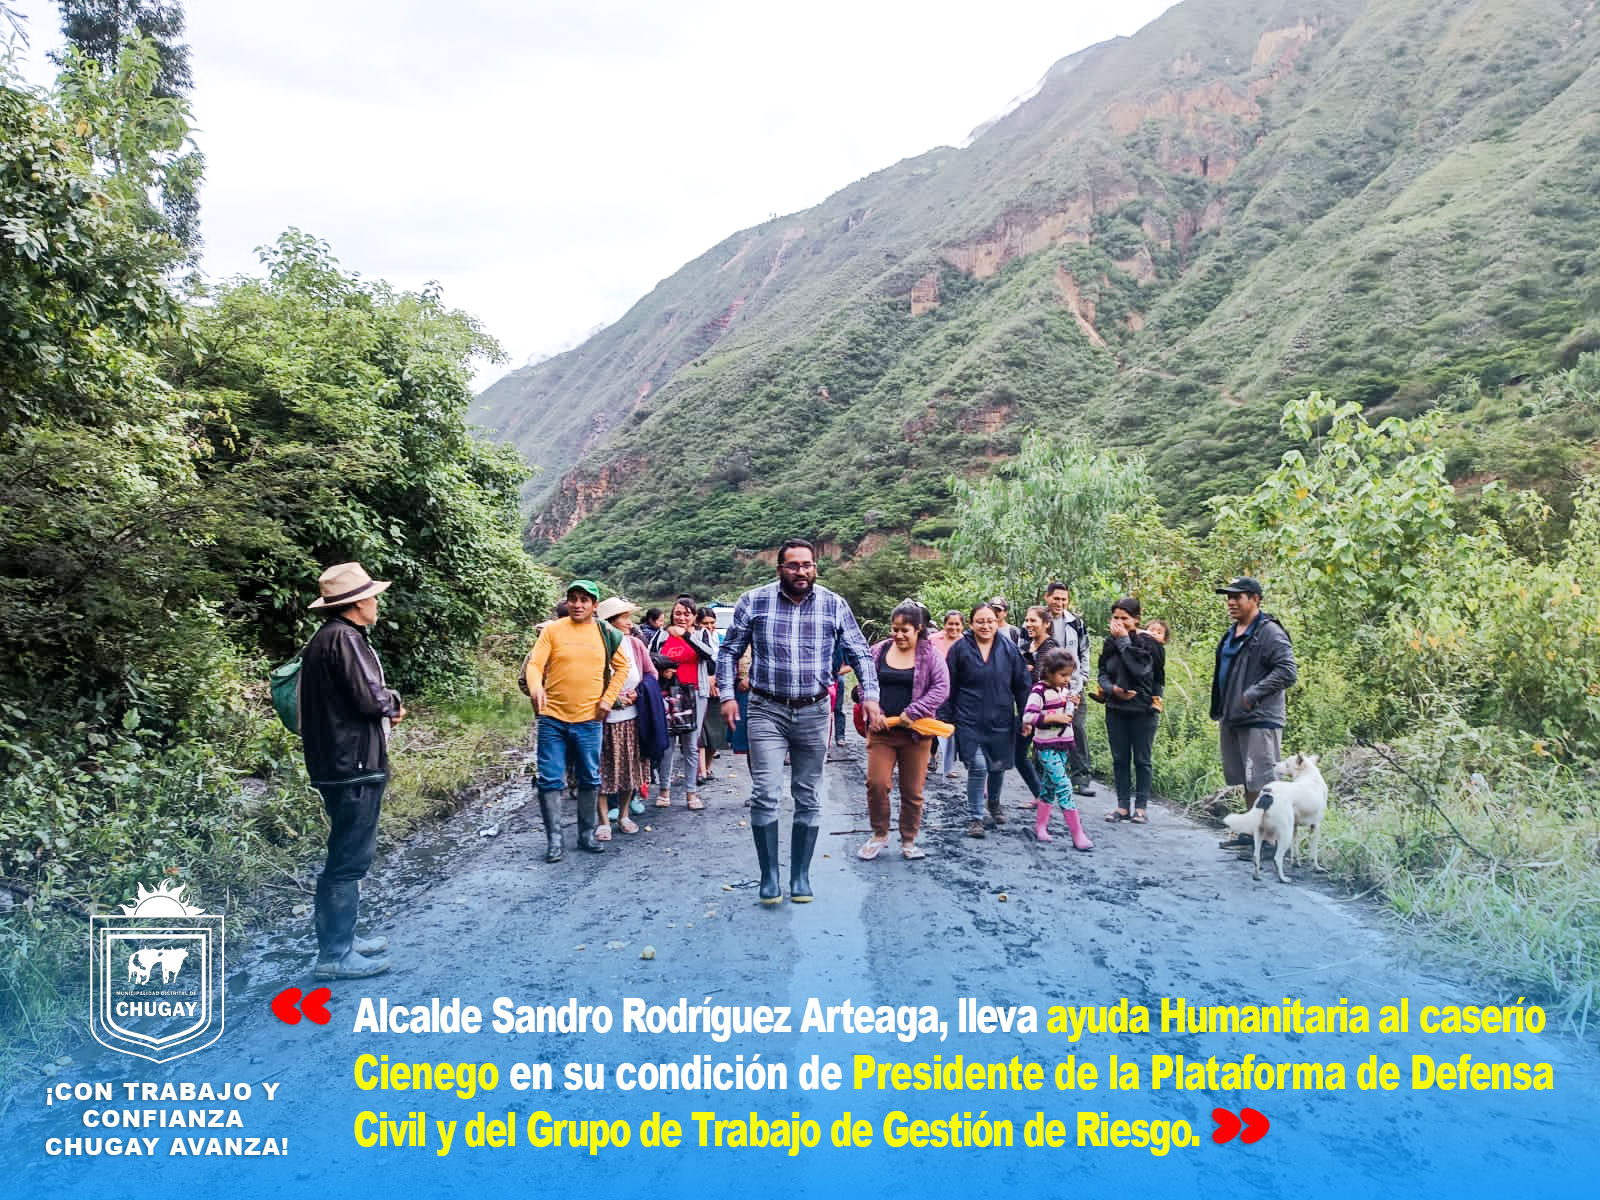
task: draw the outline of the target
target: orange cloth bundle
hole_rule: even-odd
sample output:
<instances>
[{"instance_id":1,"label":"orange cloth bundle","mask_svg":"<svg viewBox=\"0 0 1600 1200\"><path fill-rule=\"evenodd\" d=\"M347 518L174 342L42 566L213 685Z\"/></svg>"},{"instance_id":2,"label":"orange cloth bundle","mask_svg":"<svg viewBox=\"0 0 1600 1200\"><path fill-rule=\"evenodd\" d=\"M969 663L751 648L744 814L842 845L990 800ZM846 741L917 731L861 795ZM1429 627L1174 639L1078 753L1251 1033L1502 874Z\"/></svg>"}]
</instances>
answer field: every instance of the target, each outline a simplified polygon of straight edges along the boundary
<instances>
[{"instance_id":1,"label":"orange cloth bundle","mask_svg":"<svg viewBox=\"0 0 1600 1200\"><path fill-rule=\"evenodd\" d=\"M932 717L923 717L909 723L909 727L914 731L925 736L934 737L950 737L955 733L955 727L951 724ZM902 716L896 715L885 718L885 724L891 727L906 724Z\"/></svg>"}]
</instances>

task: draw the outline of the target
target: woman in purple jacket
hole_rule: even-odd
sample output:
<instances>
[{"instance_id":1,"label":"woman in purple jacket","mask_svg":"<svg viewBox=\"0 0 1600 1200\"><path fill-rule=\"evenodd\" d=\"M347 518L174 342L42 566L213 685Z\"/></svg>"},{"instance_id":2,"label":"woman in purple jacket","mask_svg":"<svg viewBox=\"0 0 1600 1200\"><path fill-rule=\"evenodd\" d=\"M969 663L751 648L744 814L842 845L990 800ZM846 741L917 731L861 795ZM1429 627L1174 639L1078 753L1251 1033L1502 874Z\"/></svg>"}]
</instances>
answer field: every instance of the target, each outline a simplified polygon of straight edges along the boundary
<instances>
[{"instance_id":1,"label":"woman in purple jacket","mask_svg":"<svg viewBox=\"0 0 1600 1200\"><path fill-rule=\"evenodd\" d=\"M935 716L949 694L949 680L943 656L926 638L926 609L909 600L897 606L891 615L891 637L872 648L878 673L882 716L870 727L867 739L867 792L872 835L857 852L860 858L871 861L888 844L890 828L890 790L898 767L901 802L899 830L903 858L923 859L925 852L915 844L921 823L924 785L931 758L925 738L906 726L919 718ZM882 718L901 716L906 724L887 725Z\"/></svg>"}]
</instances>

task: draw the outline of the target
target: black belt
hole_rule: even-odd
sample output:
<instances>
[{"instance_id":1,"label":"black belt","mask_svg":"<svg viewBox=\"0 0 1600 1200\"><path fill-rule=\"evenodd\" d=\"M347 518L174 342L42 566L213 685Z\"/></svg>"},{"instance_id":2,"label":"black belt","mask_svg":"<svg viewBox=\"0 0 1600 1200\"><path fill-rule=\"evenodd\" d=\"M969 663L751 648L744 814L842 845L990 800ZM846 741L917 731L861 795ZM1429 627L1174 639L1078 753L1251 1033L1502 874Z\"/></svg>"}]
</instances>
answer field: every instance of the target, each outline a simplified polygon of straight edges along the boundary
<instances>
[{"instance_id":1,"label":"black belt","mask_svg":"<svg viewBox=\"0 0 1600 1200\"><path fill-rule=\"evenodd\" d=\"M756 695L775 703L794 709L809 706L819 702L827 698L829 694L826 690L814 696L799 698L783 697L761 689L752 687L752 692Z\"/></svg>"}]
</instances>

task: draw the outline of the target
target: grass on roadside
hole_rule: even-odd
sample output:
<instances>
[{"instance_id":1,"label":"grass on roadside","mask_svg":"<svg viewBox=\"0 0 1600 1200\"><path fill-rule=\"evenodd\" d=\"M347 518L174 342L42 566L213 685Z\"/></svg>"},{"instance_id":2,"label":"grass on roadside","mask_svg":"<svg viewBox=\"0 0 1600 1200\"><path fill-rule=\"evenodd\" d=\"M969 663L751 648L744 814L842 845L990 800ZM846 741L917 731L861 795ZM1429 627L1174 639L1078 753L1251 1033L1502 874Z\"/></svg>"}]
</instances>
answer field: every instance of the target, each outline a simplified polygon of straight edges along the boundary
<instances>
[{"instance_id":1,"label":"grass on roadside","mask_svg":"<svg viewBox=\"0 0 1600 1200\"><path fill-rule=\"evenodd\" d=\"M0 1112L12 1084L36 1071L54 1074L60 1057L86 1035L88 915L129 898L135 879L151 886L164 877L190 885L190 897L228 916L231 948L245 945L243 935L310 902L312 883L321 862L326 822L319 796L306 782L298 741L275 723L261 696L249 746L237 755L266 769L265 775L242 775L217 759L197 760L192 747L182 749L183 783L153 756L108 799L55 773L30 790L11 779L11 797L31 806L5 827L15 846L36 838L33 828L53 828L52 839L61 842L62 812L97 812L81 821L82 854L69 860L33 851L40 868L6 892L12 907L0 912ZM485 656L475 690L467 699L415 704L391 741L392 779L385 795L379 847L394 846L425 824L452 812L469 785L495 782L524 770L519 748L528 746L532 712L515 685L514 666Z\"/></svg>"}]
</instances>

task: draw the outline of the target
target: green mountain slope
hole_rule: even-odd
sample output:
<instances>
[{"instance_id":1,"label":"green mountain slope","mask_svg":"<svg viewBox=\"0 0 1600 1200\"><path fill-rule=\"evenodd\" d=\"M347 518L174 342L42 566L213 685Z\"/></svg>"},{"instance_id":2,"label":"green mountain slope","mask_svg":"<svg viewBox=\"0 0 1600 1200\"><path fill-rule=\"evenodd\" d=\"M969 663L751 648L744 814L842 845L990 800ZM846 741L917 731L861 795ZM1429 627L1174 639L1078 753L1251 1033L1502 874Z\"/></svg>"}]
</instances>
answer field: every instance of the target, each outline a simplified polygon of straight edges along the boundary
<instances>
[{"instance_id":1,"label":"green mountain slope","mask_svg":"<svg viewBox=\"0 0 1600 1200\"><path fill-rule=\"evenodd\" d=\"M1036 426L1086 432L1104 444L1144 449L1166 504L1182 518L1200 519L1204 496L1247 487L1280 450L1275 416L1283 398L1315 385L1396 412L1416 409L1461 377L1492 386L1544 369L1593 339L1600 296L1600 14L1589 0L1324 0L1313 7L1237 0L1188 0L1134 36L1094 47L1056 64L1038 94L960 149L939 149L857 182L811 210L736 234L662 283L620 321L572 352L508 376L480 396L473 417L543 466L528 537L563 561L644 586L740 578L756 552L797 529L858 553L890 536L937 537L947 514L949 474L984 470Z\"/></svg>"}]
</instances>

